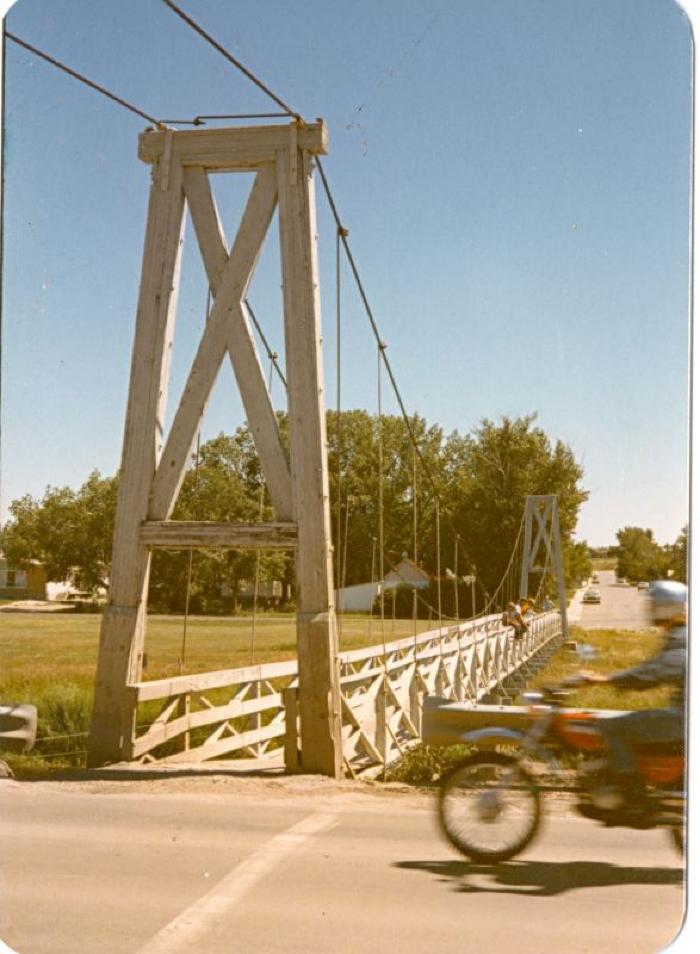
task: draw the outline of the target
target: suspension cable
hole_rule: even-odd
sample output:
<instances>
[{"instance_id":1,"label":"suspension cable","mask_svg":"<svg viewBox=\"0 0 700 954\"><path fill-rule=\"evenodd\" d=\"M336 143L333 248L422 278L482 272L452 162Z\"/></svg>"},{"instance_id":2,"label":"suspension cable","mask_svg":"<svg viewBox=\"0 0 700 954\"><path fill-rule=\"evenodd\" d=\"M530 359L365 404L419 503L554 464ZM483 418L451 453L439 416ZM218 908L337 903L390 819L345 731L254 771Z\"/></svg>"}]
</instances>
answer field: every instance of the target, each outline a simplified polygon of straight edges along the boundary
<instances>
[{"instance_id":1,"label":"suspension cable","mask_svg":"<svg viewBox=\"0 0 700 954\"><path fill-rule=\"evenodd\" d=\"M235 57L174 3L170 0L162 0L166 5L284 110L284 114L264 113L202 115L190 120L159 120L10 32L5 30L6 37L91 88L157 127L161 127L167 122L175 124L202 125L206 119L280 118L285 115L303 123L302 116L290 107ZM392 369L385 352L386 346L382 340L347 240L348 232L342 225L320 158L316 157L316 163L337 229L337 235L343 246L379 348L380 357L383 361L403 417L415 454L420 461L439 507L440 496L429 468L421 451ZM276 361L277 355L269 346L250 306L246 300L246 307L280 378L286 388L286 380ZM487 601L484 613L494 601L502 585L502 581L495 593ZM487 597L489 597L479 579L479 584ZM458 533L455 538L461 542Z\"/></svg>"},{"instance_id":2,"label":"suspension cable","mask_svg":"<svg viewBox=\"0 0 700 954\"><path fill-rule=\"evenodd\" d=\"M380 608L380 622L384 655L384 664L386 670L386 655L384 597L384 529L383 484L383 434L382 411L382 389L381 384L382 356L385 345L379 342L377 354L377 443L378 447L377 454L378 478L378 528L379 562Z\"/></svg>"},{"instance_id":3,"label":"suspension cable","mask_svg":"<svg viewBox=\"0 0 700 954\"><path fill-rule=\"evenodd\" d=\"M166 5L179 17L229 61L271 99L284 110L286 114L298 120L303 121L301 116L289 106L236 58L171 0L162 0Z\"/></svg>"},{"instance_id":4,"label":"suspension cable","mask_svg":"<svg viewBox=\"0 0 700 954\"><path fill-rule=\"evenodd\" d=\"M372 584L374 581L376 570L376 549L377 539L373 535L372 540L371 574L370 575ZM371 640L373 629L373 614L374 600L371 601L370 607L370 611L368 623L369 623L369 630L368 628L369 637ZM380 597L381 595L381 588L380 590Z\"/></svg>"},{"instance_id":5,"label":"suspension cable","mask_svg":"<svg viewBox=\"0 0 700 954\"><path fill-rule=\"evenodd\" d=\"M441 566L441 554L440 550L441 546L440 531L440 502L438 497L435 502L436 541L437 558L436 562L438 591L438 616L441 642L442 640L442 589Z\"/></svg>"},{"instance_id":6,"label":"suspension cable","mask_svg":"<svg viewBox=\"0 0 700 954\"><path fill-rule=\"evenodd\" d=\"M188 625L192 575L193 567L194 547L190 546L189 550L186 583L186 590L181 647L179 662L179 673L183 673L186 656L187 633ZM201 426L201 421L197 433L193 499L195 503L197 493L199 478ZM212 294L210 285L207 289L205 312L205 325L210 316Z\"/></svg>"},{"instance_id":7,"label":"suspension cable","mask_svg":"<svg viewBox=\"0 0 700 954\"><path fill-rule=\"evenodd\" d=\"M196 116L192 122L196 125L203 124L208 120L220 120L229 119L240 120L270 118L281 118L288 119L289 113L284 112L280 113L248 113L226 114L205 114Z\"/></svg>"},{"instance_id":8,"label":"suspension cable","mask_svg":"<svg viewBox=\"0 0 700 954\"><path fill-rule=\"evenodd\" d=\"M342 544L341 532L342 522L341 506L342 496L342 462L341 458L342 444L341 401L341 281L340 258L340 235L337 229L336 234L336 394L336 445L337 467L336 476L337 484L336 505L337 509L336 526L335 571L338 591L341 587L341 566ZM339 620L339 637L341 625Z\"/></svg>"},{"instance_id":9,"label":"suspension cable","mask_svg":"<svg viewBox=\"0 0 700 954\"><path fill-rule=\"evenodd\" d=\"M55 67L69 75L135 114L146 120L155 126L163 126L163 121L157 119L78 72L12 33L5 31L5 36L13 42L40 57ZM185 123L190 121L179 121Z\"/></svg>"},{"instance_id":10,"label":"suspension cable","mask_svg":"<svg viewBox=\"0 0 700 954\"><path fill-rule=\"evenodd\" d=\"M209 43L289 115L298 121L303 122L302 116L290 107L255 75L171 0L163 0L166 5L203 38ZM320 174L324 190L358 289L378 345L382 343L381 337L347 240L348 231L343 227L319 156L315 156L315 162ZM420 449L394 375L386 354L382 351L382 357L411 441L432 489L434 498L439 498L439 493L432 475ZM456 532L451 516L447 514L452 530ZM477 581L487 597L481 579Z\"/></svg>"},{"instance_id":11,"label":"suspension cable","mask_svg":"<svg viewBox=\"0 0 700 954\"><path fill-rule=\"evenodd\" d=\"M433 499L440 500L440 494L430 469L422 452L392 368L386 353L386 346L381 337L378 326L371 307L348 241L349 232L343 225L324 170L320 157L315 155L314 160L319 172L324 192L350 267L377 345L382 348L382 359L412 445L431 488ZM448 510L447 517L452 531L458 536L452 517ZM485 593L483 585L479 579L479 585ZM464 549L464 544L460 537L460 544ZM465 554L469 556L465 548Z\"/></svg>"},{"instance_id":12,"label":"suspension cable","mask_svg":"<svg viewBox=\"0 0 700 954\"><path fill-rule=\"evenodd\" d=\"M247 298L246 297L244 304L265 349L268 357L277 373L277 374L286 391L287 385L286 379L279 365L278 360L279 356L277 352L273 350L269 344L260 324Z\"/></svg>"},{"instance_id":13,"label":"suspension cable","mask_svg":"<svg viewBox=\"0 0 700 954\"><path fill-rule=\"evenodd\" d=\"M459 595L458 558L459 534L457 534L454 543L454 567L453 571L454 577L454 600L455 616L458 621L460 617L459 610Z\"/></svg>"},{"instance_id":14,"label":"suspension cable","mask_svg":"<svg viewBox=\"0 0 700 954\"><path fill-rule=\"evenodd\" d=\"M412 461L412 480L413 502L413 560L415 565L418 565L417 523L417 488L416 457L415 448L413 448ZM414 642L416 661L417 665L417 588L414 584L413 591L413 616Z\"/></svg>"},{"instance_id":15,"label":"suspension cable","mask_svg":"<svg viewBox=\"0 0 700 954\"><path fill-rule=\"evenodd\" d=\"M253 598L252 616L251 625L251 664L255 664L256 634L257 606L259 591L259 585L261 558L261 550L257 548L256 553ZM265 487L264 477L261 469L261 479L259 499L259 521L262 522L264 511ZM268 377L268 390L271 395L272 387L272 376L273 364L271 360Z\"/></svg>"},{"instance_id":16,"label":"suspension cable","mask_svg":"<svg viewBox=\"0 0 700 954\"><path fill-rule=\"evenodd\" d=\"M179 659L179 673L182 675L186 658L186 651L190 601L192 576L193 572L194 547L190 546L188 554L188 563L186 579L186 590L180 658ZM200 443L201 435L198 431L196 445L195 472L193 492L193 497L195 501L198 487L199 468L200 460Z\"/></svg>"},{"instance_id":17,"label":"suspension cable","mask_svg":"<svg viewBox=\"0 0 700 954\"><path fill-rule=\"evenodd\" d=\"M525 516L523 511L518 532L515 543L511 552L510 558L505 572L495 591L489 598L484 609L484 615L488 615L488 609L493 606L498 607L498 597L505 591L504 588L519 546L521 536L523 531Z\"/></svg>"}]
</instances>

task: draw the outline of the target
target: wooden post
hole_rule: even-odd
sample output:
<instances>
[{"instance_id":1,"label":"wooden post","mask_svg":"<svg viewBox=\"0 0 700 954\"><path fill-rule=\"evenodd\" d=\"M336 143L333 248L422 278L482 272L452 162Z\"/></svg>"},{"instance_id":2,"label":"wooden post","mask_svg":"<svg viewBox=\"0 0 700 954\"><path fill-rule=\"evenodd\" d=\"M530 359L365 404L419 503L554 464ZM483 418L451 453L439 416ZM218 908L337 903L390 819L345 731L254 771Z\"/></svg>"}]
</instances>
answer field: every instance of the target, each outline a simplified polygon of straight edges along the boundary
<instances>
[{"instance_id":1,"label":"wooden post","mask_svg":"<svg viewBox=\"0 0 700 954\"><path fill-rule=\"evenodd\" d=\"M191 698L190 693L185 693L180 698L178 705L178 716L182 716L189 717L191 710ZM188 728L183 734L180 747L180 751L189 751L190 747L190 732Z\"/></svg>"},{"instance_id":2,"label":"wooden post","mask_svg":"<svg viewBox=\"0 0 700 954\"><path fill-rule=\"evenodd\" d=\"M284 759L286 772L291 774L299 772L298 722L298 691L296 687L286 687L282 692L284 703L285 717Z\"/></svg>"},{"instance_id":3,"label":"wooden post","mask_svg":"<svg viewBox=\"0 0 700 954\"><path fill-rule=\"evenodd\" d=\"M384 765L386 764L388 751L388 726L387 695L385 682L386 676L382 678L382 686L377 695L375 701L375 746L382 758Z\"/></svg>"},{"instance_id":4,"label":"wooden post","mask_svg":"<svg viewBox=\"0 0 700 954\"><path fill-rule=\"evenodd\" d=\"M421 731L422 709L422 701L423 693L418 683L417 672L417 663L416 666L416 671L413 676L409 688L409 709L411 720L418 731L419 735Z\"/></svg>"},{"instance_id":5,"label":"wooden post","mask_svg":"<svg viewBox=\"0 0 700 954\"><path fill-rule=\"evenodd\" d=\"M140 539L140 525L147 515L152 480L162 448L165 407L179 277L184 219L184 202L181 167L170 161L169 150L153 166L152 180L131 369L131 374L114 533L109 602L102 617L92 720L87 759L89 767L120 760L132 741L134 712L130 711L127 684L138 681L141 675L150 552Z\"/></svg>"},{"instance_id":6,"label":"wooden post","mask_svg":"<svg viewBox=\"0 0 700 954\"><path fill-rule=\"evenodd\" d=\"M299 704L301 724L301 771L340 778L342 764L339 674L337 664L338 645L333 590L325 411L323 391L318 265L317 260L315 202L310 153L299 149L295 126L291 128L289 146L277 152L279 218L282 265L292 484L298 530L297 568L297 642L299 673Z\"/></svg>"}]
</instances>

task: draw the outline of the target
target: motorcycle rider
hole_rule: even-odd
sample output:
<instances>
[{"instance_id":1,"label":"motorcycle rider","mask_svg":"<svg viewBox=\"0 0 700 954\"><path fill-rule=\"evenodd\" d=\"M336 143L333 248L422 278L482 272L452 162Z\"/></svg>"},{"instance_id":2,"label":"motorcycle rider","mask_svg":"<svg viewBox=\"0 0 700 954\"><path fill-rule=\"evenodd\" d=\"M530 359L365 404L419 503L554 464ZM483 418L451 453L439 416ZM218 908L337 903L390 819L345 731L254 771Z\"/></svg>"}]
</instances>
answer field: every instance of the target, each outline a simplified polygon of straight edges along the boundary
<instances>
[{"instance_id":1,"label":"motorcycle rider","mask_svg":"<svg viewBox=\"0 0 700 954\"><path fill-rule=\"evenodd\" d=\"M676 581L665 580L654 582L650 587L650 611L653 624L662 627L665 637L664 644L657 655L636 667L606 675L590 672L580 672L580 679L589 684L607 683L621 688L642 690L666 684L676 687L670 706L664 709L641 710L599 720L598 726L606 742L613 782L622 792L627 810L633 817L643 815L646 807L645 787L637 767L634 751L635 744L681 743L685 740L686 714L687 625L686 619L687 587Z\"/></svg>"}]
</instances>

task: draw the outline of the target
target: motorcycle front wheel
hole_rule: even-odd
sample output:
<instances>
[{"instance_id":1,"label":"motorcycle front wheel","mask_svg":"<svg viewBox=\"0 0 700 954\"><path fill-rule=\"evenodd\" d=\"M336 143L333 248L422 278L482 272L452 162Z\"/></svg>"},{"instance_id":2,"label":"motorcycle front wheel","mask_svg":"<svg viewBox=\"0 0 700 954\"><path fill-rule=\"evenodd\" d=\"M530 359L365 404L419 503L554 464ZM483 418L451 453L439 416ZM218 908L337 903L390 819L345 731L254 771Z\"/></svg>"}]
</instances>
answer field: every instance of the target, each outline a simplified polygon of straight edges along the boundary
<instances>
[{"instance_id":1,"label":"motorcycle front wheel","mask_svg":"<svg viewBox=\"0 0 700 954\"><path fill-rule=\"evenodd\" d=\"M508 860L523 851L537 833L541 818L541 802L539 788L528 772L516 758L495 752L474 754L458 764L441 782L438 807L440 825L445 835L455 848L472 860L481 863L497 863Z\"/></svg>"}]
</instances>

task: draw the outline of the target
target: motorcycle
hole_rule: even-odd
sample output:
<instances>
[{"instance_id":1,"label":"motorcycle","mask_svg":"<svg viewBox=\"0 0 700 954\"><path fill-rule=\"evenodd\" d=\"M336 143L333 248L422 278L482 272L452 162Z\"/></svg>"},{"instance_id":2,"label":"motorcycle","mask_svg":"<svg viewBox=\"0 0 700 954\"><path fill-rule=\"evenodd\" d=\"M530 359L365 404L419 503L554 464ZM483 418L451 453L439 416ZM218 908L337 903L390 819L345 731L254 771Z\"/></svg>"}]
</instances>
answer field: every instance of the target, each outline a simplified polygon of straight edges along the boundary
<instances>
[{"instance_id":1,"label":"motorcycle","mask_svg":"<svg viewBox=\"0 0 700 954\"><path fill-rule=\"evenodd\" d=\"M566 709L562 706L572 689L584 683L581 676L572 676L556 686L521 694L528 711L526 728L522 731L501 727L484 727L464 734L462 743L480 748L441 778L438 806L439 819L443 832L455 848L477 863L498 863L512 859L530 844L540 828L543 810L543 791L572 791L577 795L576 809L582 815L606 825L640 828L667 828L677 849L683 854L685 806L685 757L678 747L658 744L635 747L639 773L646 786L646 805L643 815L629 816L623 793L611 784L603 737L597 726L601 718L611 717L612 713ZM565 784L567 773L555 756L567 752L579 755L574 787ZM549 767L561 784L552 786L540 782L542 764ZM515 748L515 754L496 750L500 747Z\"/></svg>"}]
</instances>

